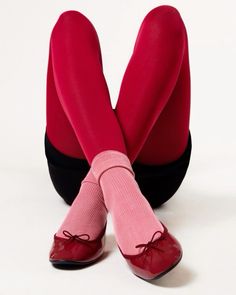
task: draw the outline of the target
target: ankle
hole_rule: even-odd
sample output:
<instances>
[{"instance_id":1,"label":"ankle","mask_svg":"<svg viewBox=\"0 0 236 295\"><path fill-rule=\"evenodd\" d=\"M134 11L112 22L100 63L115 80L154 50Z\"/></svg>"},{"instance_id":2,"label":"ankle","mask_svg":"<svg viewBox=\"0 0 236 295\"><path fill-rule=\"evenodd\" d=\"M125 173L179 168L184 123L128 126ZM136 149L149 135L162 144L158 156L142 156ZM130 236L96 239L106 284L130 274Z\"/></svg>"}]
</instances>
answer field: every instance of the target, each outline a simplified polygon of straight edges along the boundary
<instances>
[{"instance_id":1,"label":"ankle","mask_svg":"<svg viewBox=\"0 0 236 295\"><path fill-rule=\"evenodd\" d=\"M135 174L134 172L130 161L127 155L119 151L115 150L105 150L96 155L93 159L91 163L91 170L99 185L101 185L100 180L103 173L109 169L113 168L114 167L121 167L126 168L135 178Z\"/></svg>"}]
</instances>

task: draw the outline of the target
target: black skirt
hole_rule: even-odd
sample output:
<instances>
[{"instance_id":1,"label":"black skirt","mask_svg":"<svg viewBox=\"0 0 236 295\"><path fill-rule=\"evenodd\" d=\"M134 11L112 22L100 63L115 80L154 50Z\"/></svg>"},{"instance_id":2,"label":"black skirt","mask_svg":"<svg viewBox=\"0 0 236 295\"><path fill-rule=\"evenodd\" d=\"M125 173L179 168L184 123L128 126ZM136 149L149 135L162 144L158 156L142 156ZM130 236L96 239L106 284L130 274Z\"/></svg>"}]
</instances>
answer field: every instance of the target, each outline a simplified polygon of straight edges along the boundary
<instances>
[{"instance_id":1,"label":"black skirt","mask_svg":"<svg viewBox=\"0 0 236 295\"><path fill-rule=\"evenodd\" d=\"M135 174L135 178L139 186L142 193L148 201L152 208L157 208L171 198L175 193L177 191L183 180L187 171L189 165L192 147L192 142L190 130L189 131L188 144L183 154L176 160L170 163L161 165L148 165L139 163L135 161L132 165ZM80 188L81 182L85 177L90 168L90 166L86 159L80 159L65 155L55 148L50 141L45 131L44 141L45 153L50 177L56 191L64 200L67 204L71 205L78 193Z\"/></svg>"}]
</instances>

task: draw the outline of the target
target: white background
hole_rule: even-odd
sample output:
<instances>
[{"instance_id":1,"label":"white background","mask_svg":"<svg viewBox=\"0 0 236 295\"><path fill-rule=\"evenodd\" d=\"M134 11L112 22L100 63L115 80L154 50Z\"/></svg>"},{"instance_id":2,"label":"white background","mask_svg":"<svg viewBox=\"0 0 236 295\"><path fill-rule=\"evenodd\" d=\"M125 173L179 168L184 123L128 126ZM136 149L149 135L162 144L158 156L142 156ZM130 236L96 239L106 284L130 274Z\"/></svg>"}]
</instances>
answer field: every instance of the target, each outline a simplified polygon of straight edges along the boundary
<instances>
[{"instance_id":1,"label":"white background","mask_svg":"<svg viewBox=\"0 0 236 295\"><path fill-rule=\"evenodd\" d=\"M236 241L235 237L236 215L236 183L235 179L236 149L235 125L236 103L235 78L236 70L236 34L235 1L200 0L196 1L141 1L135 0L103 1L25 1L6 1L0 0L0 95L1 99L0 116L0 134L1 138L0 163L1 194L0 199L1 214L0 219L0 294L90 294L94 293L99 294L167 294L236 294L235 280L236 270ZM180 241L184 250L184 255L180 264L161 279L149 283L134 276L128 268L116 245L110 218L107 233L106 253L100 262L81 270L66 271L54 269L48 261L48 254L54 234L69 208L55 191L49 177L44 152L44 145L46 89L46 73L49 39L52 28L60 14L64 11L72 9L81 11L92 21L98 33L101 45L104 69L113 105L115 106L122 77L131 54L140 23L149 10L161 4L167 4L175 6L181 14L188 32L192 88L191 115L190 126L193 143L192 156L187 174L180 188L173 198L155 212Z\"/></svg>"}]
</instances>

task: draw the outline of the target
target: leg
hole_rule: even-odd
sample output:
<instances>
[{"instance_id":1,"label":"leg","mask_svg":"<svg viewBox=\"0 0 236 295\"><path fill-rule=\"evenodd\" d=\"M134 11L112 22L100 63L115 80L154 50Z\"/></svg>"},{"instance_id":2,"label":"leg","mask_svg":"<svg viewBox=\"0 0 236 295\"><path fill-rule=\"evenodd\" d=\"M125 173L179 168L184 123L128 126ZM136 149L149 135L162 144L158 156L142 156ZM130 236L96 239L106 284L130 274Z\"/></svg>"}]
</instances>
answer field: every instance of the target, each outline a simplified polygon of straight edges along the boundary
<instances>
[{"instance_id":1,"label":"leg","mask_svg":"<svg viewBox=\"0 0 236 295\"><path fill-rule=\"evenodd\" d=\"M189 129L190 95L190 79L187 38L186 29L179 13L174 7L163 5L153 9L147 14L142 23L138 34L133 53L126 70L123 78L115 111L125 138L129 157L132 163L135 159L139 162L147 164L164 164L178 159L186 147Z\"/></svg>"},{"instance_id":2,"label":"leg","mask_svg":"<svg viewBox=\"0 0 236 295\"><path fill-rule=\"evenodd\" d=\"M178 11L173 7L164 5L155 8L147 14L142 24L135 44L134 51L123 78L115 113L121 127L125 141L129 159L132 164L139 154L147 140L152 141L149 149L144 150L140 157L142 162L150 164L166 164L178 159L183 153L187 145L189 130L190 92L190 83L187 47L187 35L183 21ZM106 195L116 195L108 185L103 190L107 208L120 212L128 210L120 216L124 218L115 224L115 231L129 230L127 223L130 218L127 212L137 221L130 224L139 226L139 230L132 228L132 236L137 242L138 238L135 234L142 232L142 238L149 227L145 222L145 218L151 216L143 203L139 206L139 199L134 197L137 193L133 191L132 204L128 201L116 202L113 197L106 200ZM109 166L102 162L107 158L99 153L91 163L92 170L99 182L100 173ZM128 238L123 240L124 247L130 252L134 251L132 241ZM113 182L114 178L107 171L103 177L104 183ZM162 126L158 121L162 114ZM161 140L164 136L164 144L159 144ZM134 210L125 209L133 205ZM147 151L152 154L145 158ZM153 152L158 155L152 158ZM119 195L120 189L116 187ZM162 134L157 133L160 129ZM120 228L116 229L119 223ZM122 182L126 190L126 185ZM178 132L175 136L174 131ZM149 133L153 130L153 134ZM157 143L154 147L153 143Z\"/></svg>"},{"instance_id":3,"label":"leg","mask_svg":"<svg viewBox=\"0 0 236 295\"><path fill-rule=\"evenodd\" d=\"M76 97L70 101L69 110L78 108L80 113L78 117L84 118L80 106L76 106L80 102L76 100L78 92L73 96L70 91L77 90L84 92L84 97L90 97L91 110L95 115L92 117L95 118L97 108L93 108L92 99L96 98L97 93L101 92L102 98L107 99L108 91L102 72L102 63L100 47L97 35L90 21L82 14L76 11L67 11L61 14L52 31L50 40L48 64L47 77L46 131L47 137L54 148L64 155L80 159L86 159L85 155L70 120L71 118L65 110L63 98L61 91L65 89L68 97ZM53 169L60 169L60 183L57 188L62 192L63 197L69 202L72 194L78 195L74 201L63 223L57 232L58 236L64 237L63 230L66 228L73 232L87 232L92 239L96 238L101 229L105 226L107 211L103 200L102 191L92 173L90 171L82 180L80 184L78 180L79 175L76 176L73 169L69 165L59 162L54 150L53 152L54 158L51 158L53 162ZM64 70L60 68L60 57L61 51L65 51L67 65L63 65L68 71L69 83L63 81ZM70 62L76 64L75 69L81 72L77 81L77 73L70 69ZM94 89L90 89L89 85L82 80L86 75L91 75L86 81L94 85ZM62 90L58 85L57 76L59 76L60 82L60 86L63 84ZM77 82L79 88L74 87L70 83ZM59 33L62 40L61 44L57 38ZM107 100L106 108L109 107L110 100ZM53 57L56 62L53 68ZM89 108L88 104L85 108L85 110ZM56 76L54 72L58 73Z\"/></svg>"}]
</instances>

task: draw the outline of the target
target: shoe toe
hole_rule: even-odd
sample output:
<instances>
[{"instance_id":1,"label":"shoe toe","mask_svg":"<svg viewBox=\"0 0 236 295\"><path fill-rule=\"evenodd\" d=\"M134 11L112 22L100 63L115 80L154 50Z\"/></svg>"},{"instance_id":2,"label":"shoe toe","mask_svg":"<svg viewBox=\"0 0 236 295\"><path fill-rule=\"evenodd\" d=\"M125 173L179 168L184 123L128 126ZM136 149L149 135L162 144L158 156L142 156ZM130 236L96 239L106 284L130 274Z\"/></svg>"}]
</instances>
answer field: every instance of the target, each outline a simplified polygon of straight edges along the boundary
<instances>
[{"instance_id":1,"label":"shoe toe","mask_svg":"<svg viewBox=\"0 0 236 295\"><path fill-rule=\"evenodd\" d=\"M152 246L148 247L142 252L136 255L126 255L122 253L121 248L120 250L134 274L144 279L149 280L161 277L163 275L169 271L177 265L181 259L183 253L181 245L175 237L167 231L166 227L165 230L161 237L156 240L157 241L152 242Z\"/></svg>"},{"instance_id":2,"label":"shoe toe","mask_svg":"<svg viewBox=\"0 0 236 295\"><path fill-rule=\"evenodd\" d=\"M73 238L66 238L60 237L54 234L54 240L51 249L49 253L49 261L55 264L65 263L70 264L75 264L75 263L79 264L88 263L92 262L96 260L103 254L105 243L105 236L106 224L105 226L96 239L92 240L85 240Z\"/></svg>"},{"instance_id":3,"label":"shoe toe","mask_svg":"<svg viewBox=\"0 0 236 295\"><path fill-rule=\"evenodd\" d=\"M98 242L94 243L83 243L75 241L69 241L66 239L58 237L56 237L55 239L54 237L54 242L51 250L49 256L50 260L69 260L82 261L90 259L102 248L102 240Z\"/></svg>"}]
</instances>

